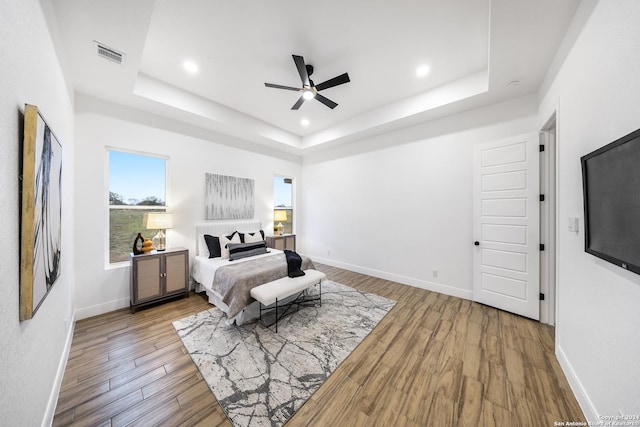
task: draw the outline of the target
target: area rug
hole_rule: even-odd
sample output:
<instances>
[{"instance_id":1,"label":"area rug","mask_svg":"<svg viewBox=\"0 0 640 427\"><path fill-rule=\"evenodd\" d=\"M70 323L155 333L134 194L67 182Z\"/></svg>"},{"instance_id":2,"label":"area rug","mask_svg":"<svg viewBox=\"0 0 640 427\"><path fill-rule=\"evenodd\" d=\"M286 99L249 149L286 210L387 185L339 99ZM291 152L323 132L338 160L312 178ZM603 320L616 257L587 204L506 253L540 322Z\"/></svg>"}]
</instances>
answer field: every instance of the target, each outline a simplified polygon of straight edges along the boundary
<instances>
[{"instance_id":1,"label":"area rug","mask_svg":"<svg viewBox=\"0 0 640 427\"><path fill-rule=\"evenodd\" d=\"M175 322L174 327L211 390L234 426L281 426L291 417L395 305L395 301L354 289L338 283L327 280L322 283L322 305L292 307L292 313L278 322L278 333L258 322L240 326L226 324L226 316L215 307Z\"/></svg>"}]
</instances>

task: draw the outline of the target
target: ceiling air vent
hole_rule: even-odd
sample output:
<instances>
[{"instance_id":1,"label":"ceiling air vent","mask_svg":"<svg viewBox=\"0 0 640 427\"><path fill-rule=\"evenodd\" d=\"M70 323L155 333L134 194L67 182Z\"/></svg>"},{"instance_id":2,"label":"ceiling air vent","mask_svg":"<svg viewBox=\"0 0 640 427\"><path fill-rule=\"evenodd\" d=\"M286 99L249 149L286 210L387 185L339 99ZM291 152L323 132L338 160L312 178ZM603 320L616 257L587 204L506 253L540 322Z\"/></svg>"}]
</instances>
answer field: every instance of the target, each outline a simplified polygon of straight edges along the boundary
<instances>
[{"instance_id":1,"label":"ceiling air vent","mask_svg":"<svg viewBox=\"0 0 640 427\"><path fill-rule=\"evenodd\" d=\"M98 56L105 59L118 64L122 64L124 60L125 54L117 51L101 43L94 41L97 51Z\"/></svg>"}]
</instances>

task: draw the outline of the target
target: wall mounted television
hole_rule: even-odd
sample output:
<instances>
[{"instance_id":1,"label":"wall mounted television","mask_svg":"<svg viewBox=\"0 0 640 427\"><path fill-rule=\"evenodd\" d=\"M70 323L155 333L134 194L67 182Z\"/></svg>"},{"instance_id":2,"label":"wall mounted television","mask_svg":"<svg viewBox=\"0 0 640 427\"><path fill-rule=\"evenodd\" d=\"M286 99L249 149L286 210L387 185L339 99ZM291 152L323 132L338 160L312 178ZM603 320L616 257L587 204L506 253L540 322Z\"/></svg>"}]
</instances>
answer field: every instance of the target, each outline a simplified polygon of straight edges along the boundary
<instances>
[{"instance_id":1,"label":"wall mounted television","mask_svg":"<svg viewBox=\"0 0 640 427\"><path fill-rule=\"evenodd\" d=\"M586 155L581 157L585 219L585 251L591 254L640 275L640 129L637 130Z\"/></svg>"}]
</instances>

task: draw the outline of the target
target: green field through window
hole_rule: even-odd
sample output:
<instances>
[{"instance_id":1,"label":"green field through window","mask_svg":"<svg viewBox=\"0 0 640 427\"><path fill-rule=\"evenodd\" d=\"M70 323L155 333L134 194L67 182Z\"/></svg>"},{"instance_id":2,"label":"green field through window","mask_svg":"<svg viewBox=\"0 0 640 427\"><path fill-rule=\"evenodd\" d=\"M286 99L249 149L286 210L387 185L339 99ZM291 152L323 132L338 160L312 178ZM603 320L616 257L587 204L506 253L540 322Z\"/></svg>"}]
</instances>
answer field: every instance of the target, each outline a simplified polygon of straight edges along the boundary
<instances>
[{"instance_id":1,"label":"green field through window","mask_svg":"<svg viewBox=\"0 0 640 427\"><path fill-rule=\"evenodd\" d=\"M109 164L109 263L114 263L127 261L137 234L141 233L145 238L152 238L156 230L147 230L143 221L146 213L166 211L166 159L114 150L109 150L108 160Z\"/></svg>"}]
</instances>

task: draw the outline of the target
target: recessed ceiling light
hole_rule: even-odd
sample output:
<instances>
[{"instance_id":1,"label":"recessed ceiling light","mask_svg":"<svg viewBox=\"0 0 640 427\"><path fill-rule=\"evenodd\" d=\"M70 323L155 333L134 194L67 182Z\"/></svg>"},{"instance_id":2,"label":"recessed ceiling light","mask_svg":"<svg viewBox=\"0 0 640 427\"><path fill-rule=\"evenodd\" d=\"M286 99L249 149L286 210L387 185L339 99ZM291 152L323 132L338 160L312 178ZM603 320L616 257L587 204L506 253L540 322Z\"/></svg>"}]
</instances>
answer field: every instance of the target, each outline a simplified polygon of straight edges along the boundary
<instances>
[{"instance_id":1,"label":"recessed ceiling light","mask_svg":"<svg viewBox=\"0 0 640 427\"><path fill-rule=\"evenodd\" d=\"M420 65L416 70L416 74L418 77L422 77L426 76L429 72L430 71L430 67L427 65Z\"/></svg>"},{"instance_id":2,"label":"recessed ceiling light","mask_svg":"<svg viewBox=\"0 0 640 427\"><path fill-rule=\"evenodd\" d=\"M308 119L305 118L301 120L301 125L306 127L307 126L311 123L310 122Z\"/></svg>"},{"instance_id":3,"label":"recessed ceiling light","mask_svg":"<svg viewBox=\"0 0 640 427\"><path fill-rule=\"evenodd\" d=\"M519 86L520 82L521 81L516 80L509 82L507 85L507 87L511 88L515 88Z\"/></svg>"},{"instance_id":4,"label":"recessed ceiling light","mask_svg":"<svg viewBox=\"0 0 640 427\"><path fill-rule=\"evenodd\" d=\"M185 61L183 64L184 69L188 72L193 74L198 72L198 67L196 63L192 61Z\"/></svg>"}]
</instances>

